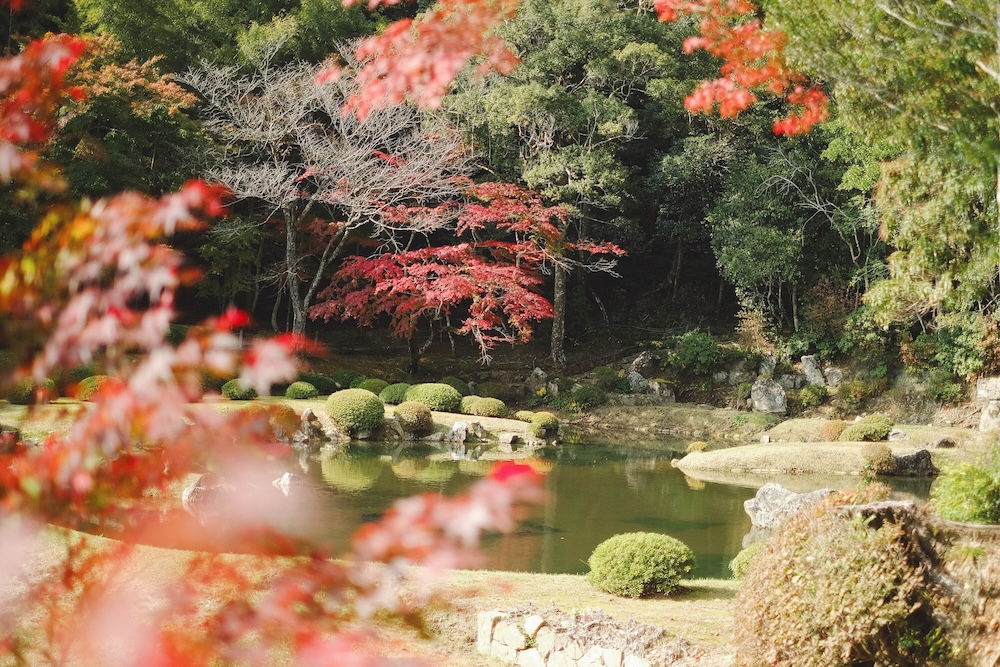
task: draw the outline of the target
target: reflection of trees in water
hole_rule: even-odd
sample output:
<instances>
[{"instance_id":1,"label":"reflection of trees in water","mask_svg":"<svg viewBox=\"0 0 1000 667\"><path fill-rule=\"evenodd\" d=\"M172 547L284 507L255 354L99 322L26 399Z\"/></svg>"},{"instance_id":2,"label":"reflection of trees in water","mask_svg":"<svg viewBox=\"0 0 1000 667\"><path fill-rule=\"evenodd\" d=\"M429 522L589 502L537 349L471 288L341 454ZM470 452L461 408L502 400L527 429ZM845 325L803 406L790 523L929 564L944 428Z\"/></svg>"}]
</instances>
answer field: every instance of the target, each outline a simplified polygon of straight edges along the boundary
<instances>
[{"instance_id":1,"label":"reflection of trees in water","mask_svg":"<svg viewBox=\"0 0 1000 667\"><path fill-rule=\"evenodd\" d=\"M495 462L487 460L478 460L474 461L468 460L460 460L458 463L458 469L461 473L472 476L485 476L490 472L495 464Z\"/></svg>"},{"instance_id":2,"label":"reflection of trees in water","mask_svg":"<svg viewBox=\"0 0 1000 667\"><path fill-rule=\"evenodd\" d=\"M321 463L322 476L326 483L338 490L347 493L357 493L368 489L373 485L380 475L384 464L379 458L361 458L340 456L324 459Z\"/></svg>"},{"instance_id":3,"label":"reflection of trees in water","mask_svg":"<svg viewBox=\"0 0 1000 667\"><path fill-rule=\"evenodd\" d=\"M436 485L445 483L455 474L457 467L454 462L431 461L424 459L404 459L392 464L391 469L398 479L411 480L421 484Z\"/></svg>"}]
</instances>

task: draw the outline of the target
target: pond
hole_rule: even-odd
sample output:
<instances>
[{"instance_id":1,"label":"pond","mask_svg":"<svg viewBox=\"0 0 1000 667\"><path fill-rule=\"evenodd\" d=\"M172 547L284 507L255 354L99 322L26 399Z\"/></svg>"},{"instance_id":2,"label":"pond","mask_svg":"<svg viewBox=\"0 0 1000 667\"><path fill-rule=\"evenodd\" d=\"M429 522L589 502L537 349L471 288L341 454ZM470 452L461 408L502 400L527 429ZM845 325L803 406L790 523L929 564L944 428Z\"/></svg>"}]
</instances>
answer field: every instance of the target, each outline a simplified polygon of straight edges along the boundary
<instances>
[{"instance_id":1,"label":"pond","mask_svg":"<svg viewBox=\"0 0 1000 667\"><path fill-rule=\"evenodd\" d=\"M686 543L697 557L696 577L729 577L728 562L740 551L743 537L751 527L742 503L755 495L756 486L703 482L687 477L669 464L679 453L592 445L546 447L526 462L543 474L547 498L543 506L513 534L488 538L486 545L487 569L552 573L587 573L586 559L599 543L617 533L643 531L666 533ZM311 474L333 489L338 520L327 524L321 539L342 547L358 524L377 518L398 498L429 491L455 496L489 471L493 462L428 460L422 453L404 449L391 456L384 447L352 445L348 451L311 468ZM796 491L833 484L842 487L857 485L857 478L798 480ZM907 480L906 493L925 498L930 482Z\"/></svg>"}]
</instances>

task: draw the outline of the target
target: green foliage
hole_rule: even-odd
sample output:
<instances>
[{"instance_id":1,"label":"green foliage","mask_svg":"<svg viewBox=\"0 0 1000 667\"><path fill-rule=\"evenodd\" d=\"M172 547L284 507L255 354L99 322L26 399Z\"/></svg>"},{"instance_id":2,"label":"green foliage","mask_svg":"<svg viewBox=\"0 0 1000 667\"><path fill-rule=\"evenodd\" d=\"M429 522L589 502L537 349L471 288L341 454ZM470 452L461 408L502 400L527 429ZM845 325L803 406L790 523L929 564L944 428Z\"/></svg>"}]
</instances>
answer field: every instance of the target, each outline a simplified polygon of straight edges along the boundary
<instances>
[{"instance_id":1,"label":"green foliage","mask_svg":"<svg viewBox=\"0 0 1000 667\"><path fill-rule=\"evenodd\" d=\"M394 407L394 414L398 416L400 425L404 432L419 436L425 435L429 433L433 430L433 417L431 411L427 406L420 402L414 401L405 401Z\"/></svg>"},{"instance_id":2,"label":"green foliage","mask_svg":"<svg viewBox=\"0 0 1000 667\"><path fill-rule=\"evenodd\" d=\"M594 367L593 371L597 386L607 392L616 392L620 391L620 381L624 378L620 378L617 371L608 366Z\"/></svg>"},{"instance_id":3,"label":"green foliage","mask_svg":"<svg viewBox=\"0 0 1000 667\"><path fill-rule=\"evenodd\" d=\"M355 370L345 369L340 371L335 372L331 377L339 389L352 388L351 385L356 379L365 377Z\"/></svg>"},{"instance_id":4,"label":"green foliage","mask_svg":"<svg viewBox=\"0 0 1000 667\"><path fill-rule=\"evenodd\" d=\"M710 334L699 330L693 330L675 338L672 350L667 360L667 364L677 373L690 377L696 377L708 375L715 371L724 360L724 354L722 349Z\"/></svg>"},{"instance_id":5,"label":"green foliage","mask_svg":"<svg viewBox=\"0 0 1000 667\"><path fill-rule=\"evenodd\" d=\"M452 386L440 383L422 383L411 386L404 395L406 401L417 401L422 403L432 410L454 412L458 410L462 400L461 394Z\"/></svg>"},{"instance_id":6,"label":"green foliage","mask_svg":"<svg viewBox=\"0 0 1000 667\"><path fill-rule=\"evenodd\" d=\"M191 327L187 325L183 325L175 323L171 323L168 327L167 333L165 337L166 341L175 347L180 345L186 338Z\"/></svg>"},{"instance_id":7,"label":"green foliage","mask_svg":"<svg viewBox=\"0 0 1000 667\"><path fill-rule=\"evenodd\" d=\"M858 441L873 442L885 440L892 428L893 422L889 417L879 414L872 414L855 423L849 425L844 429L839 438L840 441L860 442Z\"/></svg>"},{"instance_id":8,"label":"green foliage","mask_svg":"<svg viewBox=\"0 0 1000 667\"><path fill-rule=\"evenodd\" d=\"M798 398L803 408L815 408L822 404L827 395L827 390L825 386L815 385L806 385L799 393Z\"/></svg>"},{"instance_id":9,"label":"green foliage","mask_svg":"<svg viewBox=\"0 0 1000 667\"><path fill-rule=\"evenodd\" d=\"M301 381L296 381L289 385L285 392L285 397L290 399L303 400L313 399L319 396L319 392L315 386L307 382Z\"/></svg>"},{"instance_id":10,"label":"green foliage","mask_svg":"<svg viewBox=\"0 0 1000 667\"><path fill-rule=\"evenodd\" d=\"M470 407L472 415L484 417L506 417L509 413L507 406L502 400L488 397L483 397L478 400L472 402Z\"/></svg>"},{"instance_id":11,"label":"green foliage","mask_svg":"<svg viewBox=\"0 0 1000 667\"><path fill-rule=\"evenodd\" d=\"M328 395L338 390L338 386L335 380L329 376L319 373L306 371L298 372L297 380L311 384L316 388L320 395Z\"/></svg>"},{"instance_id":12,"label":"green foliage","mask_svg":"<svg viewBox=\"0 0 1000 667\"><path fill-rule=\"evenodd\" d=\"M371 433L382 427L384 420L384 405L378 396L367 390L354 388L341 390L330 395L325 406L326 412L332 420L343 432L352 437L362 433Z\"/></svg>"},{"instance_id":13,"label":"green foliage","mask_svg":"<svg viewBox=\"0 0 1000 667\"><path fill-rule=\"evenodd\" d=\"M988 462L984 464L963 463L948 467L934 483L931 489L931 496L936 513L944 519L964 522L988 524L1000 524L1000 452L994 450Z\"/></svg>"},{"instance_id":14,"label":"green foliage","mask_svg":"<svg viewBox=\"0 0 1000 667\"><path fill-rule=\"evenodd\" d=\"M898 342L895 330L884 326L877 317L877 312L869 306L862 306L851 312L838 345L842 353L853 358L857 362L868 368L869 376L878 378L886 376L889 366L895 358L895 352Z\"/></svg>"},{"instance_id":15,"label":"green foliage","mask_svg":"<svg viewBox=\"0 0 1000 667\"><path fill-rule=\"evenodd\" d=\"M838 386L836 395L838 400L844 408L852 411L856 411L864 404L866 400L876 395L885 389L886 384L884 380L874 380L854 379L842 383Z\"/></svg>"},{"instance_id":16,"label":"green foliage","mask_svg":"<svg viewBox=\"0 0 1000 667\"><path fill-rule=\"evenodd\" d=\"M390 383L378 378L368 378L352 386L352 388L358 388L367 390L377 395L380 395L382 391L388 387Z\"/></svg>"},{"instance_id":17,"label":"green foliage","mask_svg":"<svg viewBox=\"0 0 1000 667\"><path fill-rule=\"evenodd\" d=\"M530 419L531 431L535 437L543 438L551 436L557 433L559 429L559 419L553 414L546 411L540 411L533 414Z\"/></svg>"},{"instance_id":18,"label":"green foliage","mask_svg":"<svg viewBox=\"0 0 1000 667\"><path fill-rule=\"evenodd\" d=\"M960 378L970 378L994 370L999 362L996 335L997 322L977 312L964 312L939 316L935 323L935 329L931 332L920 334L914 343L916 349L921 350L930 358L925 359L928 364Z\"/></svg>"},{"instance_id":19,"label":"green foliage","mask_svg":"<svg viewBox=\"0 0 1000 667\"><path fill-rule=\"evenodd\" d=\"M360 388L361 385L369 379L366 375L359 374L350 381L348 388Z\"/></svg>"},{"instance_id":20,"label":"green foliage","mask_svg":"<svg viewBox=\"0 0 1000 667\"><path fill-rule=\"evenodd\" d=\"M654 533L641 532L620 534L612 537L597 546L588 560L590 571L587 575L588 582L599 590L623 597L637 598L657 594L669 594L677 587L681 579L693 569L695 563L693 553L684 543L670 536Z\"/></svg>"},{"instance_id":21,"label":"green foliage","mask_svg":"<svg viewBox=\"0 0 1000 667\"><path fill-rule=\"evenodd\" d=\"M256 390L250 386L244 386L239 379L232 379L222 385L221 392L224 397L233 400L252 400L258 397Z\"/></svg>"},{"instance_id":22,"label":"green foliage","mask_svg":"<svg viewBox=\"0 0 1000 667\"><path fill-rule=\"evenodd\" d=\"M409 383L396 383L386 386L379 394L379 398L387 405L398 405L406 400L405 395L411 386Z\"/></svg>"},{"instance_id":23,"label":"green foliage","mask_svg":"<svg viewBox=\"0 0 1000 667\"><path fill-rule=\"evenodd\" d=\"M759 541L751 543L747 548L743 549L729 562L728 567L732 574L734 579L743 579L749 571L757 556L765 548L765 542Z\"/></svg>"},{"instance_id":24,"label":"green foliage","mask_svg":"<svg viewBox=\"0 0 1000 667\"><path fill-rule=\"evenodd\" d=\"M473 394L471 395L463 396L460 402L459 411L463 414L472 415L473 405L484 398L478 395Z\"/></svg>"},{"instance_id":25,"label":"green foliage","mask_svg":"<svg viewBox=\"0 0 1000 667\"><path fill-rule=\"evenodd\" d=\"M951 664L951 651L936 620L944 610L935 607L938 602L917 553L919 548L900 525L886 520L878 524L844 516L834 505L855 500L840 496L789 518L782 528L755 557L742 582L738 596L734 639L741 664L750 667L844 667L848 665L916 665L942 667Z\"/></svg>"},{"instance_id":26,"label":"green foliage","mask_svg":"<svg viewBox=\"0 0 1000 667\"><path fill-rule=\"evenodd\" d=\"M604 390L599 387L590 385L583 385L573 390L569 396L569 407L578 411L584 411L607 403L607 396Z\"/></svg>"},{"instance_id":27,"label":"green foliage","mask_svg":"<svg viewBox=\"0 0 1000 667\"><path fill-rule=\"evenodd\" d=\"M68 382L76 384L82 381L86 378L96 375L97 371L96 367L89 365L82 365L71 368L66 374L65 378Z\"/></svg>"},{"instance_id":28,"label":"green foliage","mask_svg":"<svg viewBox=\"0 0 1000 667\"><path fill-rule=\"evenodd\" d=\"M32 378L26 378L17 382L11 390L8 399L12 404L21 405L27 405L51 400L57 396L56 385L52 379L45 378L41 384L36 383Z\"/></svg>"},{"instance_id":29,"label":"green foliage","mask_svg":"<svg viewBox=\"0 0 1000 667\"><path fill-rule=\"evenodd\" d=\"M499 399L503 401L512 403L516 401L518 397L518 390L516 386L511 384L505 383L488 381L476 384L476 392L479 396Z\"/></svg>"},{"instance_id":30,"label":"green foliage","mask_svg":"<svg viewBox=\"0 0 1000 667\"><path fill-rule=\"evenodd\" d=\"M82 401L87 401L91 399L110 378L106 375L97 375L85 378L79 382L77 389L76 398Z\"/></svg>"},{"instance_id":31,"label":"green foliage","mask_svg":"<svg viewBox=\"0 0 1000 667\"><path fill-rule=\"evenodd\" d=\"M883 443L879 442L870 442L862 447L861 453L862 459L862 466L865 473L869 475L885 475L892 474L896 469L896 463L891 449Z\"/></svg>"},{"instance_id":32,"label":"green foliage","mask_svg":"<svg viewBox=\"0 0 1000 667\"><path fill-rule=\"evenodd\" d=\"M456 389L463 396L468 396L471 392L470 388L467 382L454 376L446 376L440 380L441 383L450 385Z\"/></svg>"},{"instance_id":33,"label":"green foliage","mask_svg":"<svg viewBox=\"0 0 1000 667\"><path fill-rule=\"evenodd\" d=\"M525 410L520 410L514 413L514 418L520 421L527 422L531 422L536 412Z\"/></svg>"},{"instance_id":34,"label":"green foliage","mask_svg":"<svg viewBox=\"0 0 1000 667\"><path fill-rule=\"evenodd\" d=\"M936 401L946 404L957 404L963 401L966 396L966 387L963 382L947 371L936 369L930 375L927 389L927 393Z\"/></svg>"}]
</instances>

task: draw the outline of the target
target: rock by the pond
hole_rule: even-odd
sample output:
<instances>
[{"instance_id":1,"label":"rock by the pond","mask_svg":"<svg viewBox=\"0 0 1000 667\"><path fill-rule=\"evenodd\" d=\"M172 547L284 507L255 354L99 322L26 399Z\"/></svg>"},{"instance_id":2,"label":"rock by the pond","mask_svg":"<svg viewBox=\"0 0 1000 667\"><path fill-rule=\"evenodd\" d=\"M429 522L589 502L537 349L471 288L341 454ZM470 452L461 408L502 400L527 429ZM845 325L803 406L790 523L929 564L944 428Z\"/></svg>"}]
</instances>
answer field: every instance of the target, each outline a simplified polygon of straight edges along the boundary
<instances>
[{"instance_id":1,"label":"rock by the pond","mask_svg":"<svg viewBox=\"0 0 1000 667\"><path fill-rule=\"evenodd\" d=\"M761 412L779 414L785 414L787 407L787 402L785 389L772 379L761 377L754 382L751 391L752 408L756 412Z\"/></svg>"},{"instance_id":2,"label":"rock by the pond","mask_svg":"<svg viewBox=\"0 0 1000 667\"><path fill-rule=\"evenodd\" d=\"M770 530L788 518L802 510L815 505L834 492L832 489L822 489L806 493L795 493L776 483L768 483L759 489L754 498L745 501L744 508L754 527Z\"/></svg>"},{"instance_id":3,"label":"rock by the pond","mask_svg":"<svg viewBox=\"0 0 1000 667\"><path fill-rule=\"evenodd\" d=\"M759 376L765 378L772 378L777 363L776 360L773 356L767 355L762 358L759 367Z\"/></svg>"},{"instance_id":4,"label":"rock by the pond","mask_svg":"<svg viewBox=\"0 0 1000 667\"><path fill-rule=\"evenodd\" d=\"M469 435L476 437L478 439L483 439L485 436L485 430L479 421L469 421L467 427Z\"/></svg>"},{"instance_id":5,"label":"rock by the pond","mask_svg":"<svg viewBox=\"0 0 1000 667\"><path fill-rule=\"evenodd\" d=\"M658 370L660 366L660 360L647 350L638 355L631 363L629 367L630 372L634 372L646 378Z\"/></svg>"},{"instance_id":6,"label":"rock by the pond","mask_svg":"<svg viewBox=\"0 0 1000 667\"><path fill-rule=\"evenodd\" d=\"M908 435L904 432L896 428L890 430L887 436L887 440L895 442L898 441L904 441L908 439Z\"/></svg>"},{"instance_id":7,"label":"rock by the pond","mask_svg":"<svg viewBox=\"0 0 1000 667\"><path fill-rule=\"evenodd\" d=\"M534 368L527 381L527 385L532 392L536 392L541 389L546 387L548 376L546 372L539 367Z\"/></svg>"},{"instance_id":8,"label":"rock by the pond","mask_svg":"<svg viewBox=\"0 0 1000 667\"><path fill-rule=\"evenodd\" d=\"M895 471L892 473L897 476L905 476L920 477L933 476L936 471L934 467L930 453L927 449L919 449L911 453L905 454L894 454L896 466Z\"/></svg>"},{"instance_id":9,"label":"rock by the pond","mask_svg":"<svg viewBox=\"0 0 1000 667\"><path fill-rule=\"evenodd\" d=\"M446 439L448 442L457 443L463 443L467 440L469 431L467 422L458 421L453 424L449 433Z\"/></svg>"},{"instance_id":10,"label":"rock by the pond","mask_svg":"<svg viewBox=\"0 0 1000 667\"><path fill-rule=\"evenodd\" d=\"M398 438L405 440L414 438L414 434L406 431L402 426L400 418L398 414L393 414L392 417L385 420L386 427L394 433Z\"/></svg>"},{"instance_id":11,"label":"rock by the pond","mask_svg":"<svg viewBox=\"0 0 1000 667\"><path fill-rule=\"evenodd\" d=\"M821 369L818 359L815 355L803 355L801 359L803 370L806 380L807 385L825 386L826 381Z\"/></svg>"},{"instance_id":12,"label":"rock by the pond","mask_svg":"<svg viewBox=\"0 0 1000 667\"><path fill-rule=\"evenodd\" d=\"M635 371L629 371L626 378L632 393L641 394L650 393L650 382L644 378L641 374Z\"/></svg>"},{"instance_id":13,"label":"rock by the pond","mask_svg":"<svg viewBox=\"0 0 1000 667\"><path fill-rule=\"evenodd\" d=\"M841 369L834 367L827 367L823 372L826 382L830 387L835 388L844 382L844 373Z\"/></svg>"},{"instance_id":14,"label":"rock by the pond","mask_svg":"<svg viewBox=\"0 0 1000 667\"><path fill-rule=\"evenodd\" d=\"M980 432L994 433L1000 432L1000 400L991 400L982 408L979 427Z\"/></svg>"}]
</instances>

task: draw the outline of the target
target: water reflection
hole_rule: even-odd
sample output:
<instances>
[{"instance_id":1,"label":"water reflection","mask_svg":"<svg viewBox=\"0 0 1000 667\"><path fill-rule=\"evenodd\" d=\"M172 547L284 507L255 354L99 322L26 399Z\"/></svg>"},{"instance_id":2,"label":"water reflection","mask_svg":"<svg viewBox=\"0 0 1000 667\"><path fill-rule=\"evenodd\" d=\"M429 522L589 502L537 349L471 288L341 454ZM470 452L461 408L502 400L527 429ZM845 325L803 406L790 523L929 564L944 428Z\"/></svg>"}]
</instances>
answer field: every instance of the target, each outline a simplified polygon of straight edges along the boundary
<instances>
[{"instance_id":1,"label":"water reflection","mask_svg":"<svg viewBox=\"0 0 1000 667\"><path fill-rule=\"evenodd\" d=\"M664 532L684 542L695 552L699 564L693 576L729 577L727 563L741 549L741 541L751 526L742 504L754 495L757 485L734 485L686 476L669 464L675 454L581 445L547 449L525 462L544 475L547 499L536 515L513 534L488 538L484 568L555 573L586 573L586 559L600 542L618 533L640 531ZM322 527L323 539L342 549L356 526L381 515L397 498L430 491L454 496L488 472L493 464L486 461L427 460L426 452L385 450L372 446L352 446L348 451L323 462L317 473L333 490L339 516L349 516L352 520ZM838 478L840 488L857 483L851 478ZM830 480L818 480L812 488L822 487ZM926 497L926 485L914 492Z\"/></svg>"}]
</instances>

